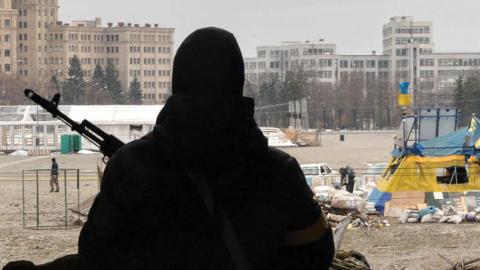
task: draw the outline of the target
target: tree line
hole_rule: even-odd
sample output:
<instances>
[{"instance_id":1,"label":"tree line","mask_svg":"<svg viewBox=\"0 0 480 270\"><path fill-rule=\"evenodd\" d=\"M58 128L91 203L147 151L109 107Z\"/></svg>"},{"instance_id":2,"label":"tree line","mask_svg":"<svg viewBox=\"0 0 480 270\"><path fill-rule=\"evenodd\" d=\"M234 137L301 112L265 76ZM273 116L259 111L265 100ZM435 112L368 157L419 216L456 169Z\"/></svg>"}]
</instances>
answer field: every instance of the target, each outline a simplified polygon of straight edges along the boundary
<instances>
[{"instance_id":1,"label":"tree line","mask_svg":"<svg viewBox=\"0 0 480 270\"><path fill-rule=\"evenodd\" d=\"M454 100L455 105L457 109L459 109L462 115L467 116L474 114L478 115L480 112L480 72L476 71L477 72L472 72L463 76L459 76L455 83Z\"/></svg>"},{"instance_id":2,"label":"tree line","mask_svg":"<svg viewBox=\"0 0 480 270\"><path fill-rule=\"evenodd\" d=\"M380 129L397 128L400 120L400 114L396 104L397 91L389 80L376 78L372 80L366 79L363 72L351 72L348 77L340 78L335 84L322 82L314 72L298 68L287 71L283 79L274 74L266 74L256 80L246 81L244 92L246 96L255 98L257 107L256 118L260 125L267 125L281 127L288 127L292 116L289 111L288 102L306 98L308 102L308 119L310 128L323 129Z\"/></svg>"},{"instance_id":3,"label":"tree line","mask_svg":"<svg viewBox=\"0 0 480 270\"><path fill-rule=\"evenodd\" d=\"M126 93L122 88L118 71L113 62L108 62L104 70L101 65L97 63L92 76L91 80L86 80L85 72L82 67L78 57L74 56L69 63L66 80L60 81L57 75L52 75L52 81L56 91L62 93L62 104L69 104L81 105L92 104L142 104L142 94L140 83L136 75L130 85L129 89Z\"/></svg>"}]
</instances>

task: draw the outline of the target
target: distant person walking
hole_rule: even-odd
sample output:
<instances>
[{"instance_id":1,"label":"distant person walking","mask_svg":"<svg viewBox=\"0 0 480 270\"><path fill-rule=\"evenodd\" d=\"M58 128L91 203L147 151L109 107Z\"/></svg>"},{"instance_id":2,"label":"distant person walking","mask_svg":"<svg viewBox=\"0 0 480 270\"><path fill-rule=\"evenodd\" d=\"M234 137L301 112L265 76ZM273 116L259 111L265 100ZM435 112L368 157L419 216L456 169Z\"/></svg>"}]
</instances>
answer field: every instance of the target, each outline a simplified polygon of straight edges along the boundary
<instances>
[{"instance_id":1,"label":"distant person walking","mask_svg":"<svg viewBox=\"0 0 480 270\"><path fill-rule=\"evenodd\" d=\"M58 175L58 163L57 163L55 158L52 158L51 172L50 175L50 185L51 189L50 192L59 192Z\"/></svg>"}]
</instances>

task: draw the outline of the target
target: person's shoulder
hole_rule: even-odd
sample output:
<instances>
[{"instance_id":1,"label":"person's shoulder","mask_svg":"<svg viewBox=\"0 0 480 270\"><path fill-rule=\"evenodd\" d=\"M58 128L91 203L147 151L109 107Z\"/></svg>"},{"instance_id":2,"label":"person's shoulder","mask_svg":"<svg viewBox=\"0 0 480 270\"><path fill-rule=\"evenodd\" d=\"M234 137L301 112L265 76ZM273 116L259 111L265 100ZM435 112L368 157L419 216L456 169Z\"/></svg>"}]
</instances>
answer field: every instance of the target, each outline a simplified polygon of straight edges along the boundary
<instances>
[{"instance_id":1,"label":"person's shoulder","mask_svg":"<svg viewBox=\"0 0 480 270\"><path fill-rule=\"evenodd\" d=\"M295 158L293 157L289 154L284 151L277 148L272 147L268 147L265 156L268 161L279 164L286 164L295 161Z\"/></svg>"},{"instance_id":2,"label":"person's shoulder","mask_svg":"<svg viewBox=\"0 0 480 270\"><path fill-rule=\"evenodd\" d=\"M115 153L114 158L124 159L141 158L152 158L161 154L161 156L165 156L165 153L169 151L168 144L156 137L152 131L145 136L139 139L133 141L127 144L121 148Z\"/></svg>"}]
</instances>

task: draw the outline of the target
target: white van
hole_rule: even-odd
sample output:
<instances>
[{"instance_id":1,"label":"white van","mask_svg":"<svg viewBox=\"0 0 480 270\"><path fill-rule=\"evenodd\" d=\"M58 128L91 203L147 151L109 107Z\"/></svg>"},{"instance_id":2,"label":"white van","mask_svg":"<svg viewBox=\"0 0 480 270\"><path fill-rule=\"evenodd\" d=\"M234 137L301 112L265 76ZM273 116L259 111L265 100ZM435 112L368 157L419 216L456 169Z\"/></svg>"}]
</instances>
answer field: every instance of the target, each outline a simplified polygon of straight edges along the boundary
<instances>
[{"instance_id":1,"label":"white van","mask_svg":"<svg viewBox=\"0 0 480 270\"><path fill-rule=\"evenodd\" d=\"M312 189L317 186L334 186L335 182L340 176L338 172L332 169L328 164L324 163L314 163L310 164L303 164L300 166L305 176L307 183Z\"/></svg>"}]
</instances>

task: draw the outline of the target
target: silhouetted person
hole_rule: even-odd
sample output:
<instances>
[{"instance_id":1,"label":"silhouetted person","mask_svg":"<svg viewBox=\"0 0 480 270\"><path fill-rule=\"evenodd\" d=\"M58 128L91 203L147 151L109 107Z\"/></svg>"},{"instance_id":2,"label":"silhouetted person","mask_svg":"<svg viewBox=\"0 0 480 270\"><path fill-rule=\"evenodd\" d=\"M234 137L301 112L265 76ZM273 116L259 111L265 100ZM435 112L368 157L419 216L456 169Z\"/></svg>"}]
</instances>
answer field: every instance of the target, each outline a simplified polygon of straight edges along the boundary
<instances>
[{"instance_id":1,"label":"silhouetted person","mask_svg":"<svg viewBox=\"0 0 480 270\"><path fill-rule=\"evenodd\" d=\"M59 192L58 173L59 168L55 158L52 158L51 160L52 162L50 176L50 192Z\"/></svg>"},{"instance_id":2,"label":"silhouetted person","mask_svg":"<svg viewBox=\"0 0 480 270\"><path fill-rule=\"evenodd\" d=\"M266 140L254 121L254 103L252 99L243 97L244 71L243 58L234 36L229 32L215 28L204 28L196 31L188 37L179 48L174 61L172 95L159 115L154 131L146 136L123 147L109 161L104 174L101 190L94 203L81 233L79 243L79 254L51 264L61 265L78 261L84 269L210 269L214 270L245 269L328 269L334 252L332 234L296 160L284 152L268 147ZM199 186L207 186L213 202L212 216L206 206L204 193ZM242 250L250 267L240 267L233 261ZM225 220L229 221L235 233L226 241L222 230L227 228ZM228 243L234 237L240 245L234 248Z\"/></svg>"},{"instance_id":3,"label":"silhouetted person","mask_svg":"<svg viewBox=\"0 0 480 270\"><path fill-rule=\"evenodd\" d=\"M346 166L345 171L347 179L348 179L346 189L348 192L353 193L354 189L355 179L356 175L354 170L350 166Z\"/></svg>"}]
</instances>

